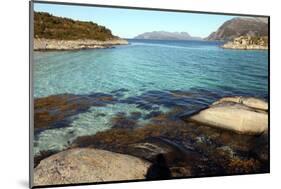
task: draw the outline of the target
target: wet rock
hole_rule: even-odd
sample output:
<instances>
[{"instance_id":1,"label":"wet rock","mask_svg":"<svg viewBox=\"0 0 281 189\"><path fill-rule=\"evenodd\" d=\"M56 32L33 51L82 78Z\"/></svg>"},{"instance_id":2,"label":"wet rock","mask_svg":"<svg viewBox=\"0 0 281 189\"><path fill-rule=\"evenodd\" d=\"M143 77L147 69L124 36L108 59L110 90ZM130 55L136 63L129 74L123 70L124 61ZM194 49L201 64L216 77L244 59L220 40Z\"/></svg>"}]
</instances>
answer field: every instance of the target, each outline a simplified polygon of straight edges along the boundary
<instances>
[{"instance_id":1,"label":"wet rock","mask_svg":"<svg viewBox=\"0 0 281 189\"><path fill-rule=\"evenodd\" d=\"M231 147L227 146L221 146L223 147L219 147L216 149L218 153L222 153L219 155L223 156L227 156L229 158L234 158L236 154L235 152Z\"/></svg>"},{"instance_id":2,"label":"wet rock","mask_svg":"<svg viewBox=\"0 0 281 189\"><path fill-rule=\"evenodd\" d=\"M160 114L161 116L161 111L153 111L151 112L145 116L144 115L144 119L148 119L159 116Z\"/></svg>"},{"instance_id":3,"label":"wet rock","mask_svg":"<svg viewBox=\"0 0 281 189\"><path fill-rule=\"evenodd\" d=\"M131 129L137 127L137 123L136 121L125 116L125 115L120 114L118 115L117 115L111 119L111 122L113 126L111 127L116 128Z\"/></svg>"},{"instance_id":4,"label":"wet rock","mask_svg":"<svg viewBox=\"0 0 281 189\"><path fill-rule=\"evenodd\" d=\"M107 115L104 113L99 113L95 115L98 117L105 117Z\"/></svg>"},{"instance_id":5,"label":"wet rock","mask_svg":"<svg viewBox=\"0 0 281 189\"><path fill-rule=\"evenodd\" d=\"M254 148L254 152L260 161L261 161L266 165L268 165L269 157L269 147L268 140L269 142L268 132L266 132L264 133L256 139Z\"/></svg>"},{"instance_id":6,"label":"wet rock","mask_svg":"<svg viewBox=\"0 0 281 189\"><path fill-rule=\"evenodd\" d=\"M208 158L210 158L215 162L223 167L225 174L236 174L251 173L266 172L266 167L268 166L263 164L263 163L253 156L250 156L250 154L246 155L242 155L238 153L232 149L228 146L221 146L223 147L215 148Z\"/></svg>"},{"instance_id":7,"label":"wet rock","mask_svg":"<svg viewBox=\"0 0 281 189\"><path fill-rule=\"evenodd\" d=\"M146 177L149 180L166 179L172 178L171 177L172 175L170 170L166 162L166 160L163 154L158 154L155 159L154 163L150 166L147 172Z\"/></svg>"},{"instance_id":8,"label":"wet rock","mask_svg":"<svg viewBox=\"0 0 281 189\"><path fill-rule=\"evenodd\" d=\"M171 176L172 177L183 177L183 176L185 177L192 176L192 172L190 168L188 167L172 167L170 168Z\"/></svg>"},{"instance_id":9,"label":"wet rock","mask_svg":"<svg viewBox=\"0 0 281 189\"><path fill-rule=\"evenodd\" d=\"M261 100L257 99L248 98L244 100L240 98L231 98L222 100L216 102L208 108L194 115L189 118L183 118L188 119L194 121L207 125L223 129L230 130L242 134L258 135L264 133L268 128L268 113L260 109L266 109L266 106L262 106L264 105ZM259 107L257 109L253 107Z\"/></svg>"},{"instance_id":10,"label":"wet rock","mask_svg":"<svg viewBox=\"0 0 281 189\"><path fill-rule=\"evenodd\" d=\"M39 165L35 168L34 173L34 186L46 185L65 184L81 183L98 182L115 181L128 180L145 179L146 174L151 164L147 161L131 156L102 150L94 149L81 148L75 149L67 150L51 156L41 161Z\"/></svg>"},{"instance_id":11,"label":"wet rock","mask_svg":"<svg viewBox=\"0 0 281 189\"><path fill-rule=\"evenodd\" d=\"M228 165L228 173L233 174L250 173L256 173L260 172L260 168L261 166L259 161L255 159L251 158L252 159L243 159L233 158L235 159L230 159L230 161Z\"/></svg>"},{"instance_id":12,"label":"wet rock","mask_svg":"<svg viewBox=\"0 0 281 189\"><path fill-rule=\"evenodd\" d=\"M212 162L208 161L203 155L199 153L195 150L190 148L186 148L182 145L180 145L166 138L158 137L154 137L152 138L148 138L141 142L135 144L129 145L125 151L125 153L138 157L145 159L153 163L148 172L147 179L164 179L168 177L168 175L173 176L180 177L195 176L203 172L206 174L213 174L217 172L221 171L221 167L212 165ZM162 171L164 175L160 174L159 171Z\"/></svg>"},{"instance_id":13,"label":"wet rock","mask_svg":"<svg viewBox=\"0 0 281 189\"><path fill-rule=\"evenodd\" d=\"M145 110L153 110L153 106L148 103L136 103L138 104L137 107L138 108Z\"/></svg>"},{"instance_id":14,"label":"wet rock","mask_svg":"<svg viewBox=\"0 0 281 189\"><path fill-rule=\"evenodd\" d=\"M262 142L260 136L248 135L242 135L226 130L219 129L214 127L206 127L206 125L197 122L183 121L174 117L182 109L180 108L171 112L158 115L152 118L150 123L140 127L130 129L126 128L113 128L103 132L99 132L91 136L82 136L73 141L72 147L85 147L98 148L115 152L127 154L145 159L156 165L154 167L155 172L149 176L152 179L166 178L165 174L161 176L157 174L157 170L168 170L163 166L163 161L158 161L156 156L162 155L172 177L193 176L204 176L228 174L232 174L236 172L231 170L230 165L233 165L233 161L236 160L241 164L249 164L251 159L253 162L257 162L256 166L248 166L240 165L239 172L247 172L251 170L259 172L267 170L268 166L268 162L266 156L267 143ZM259 159L264 157L264 163Z\"/></svg>"},{"instance_id":15,"label":"wet rock","mask_svg":"<svg viewBox=\"0 0 281 189\"><path fill-rule=\"evenodd\" d=\"M197 162L201 159L200 155L194 152L186 150L172 142L167 139L159 138L149 138L139 143L129 145L125 152L134 156L143 158L148 160L153 163L148 170L146 177L148 179L156 180L159 179L167 179L173 176L183 177L184 176L191 176L193 172L192 171L192 167L190 163L195 161Z\"/></svg>"},{"instance_id":16,"label":"wet rock","mask_svg":"<svg viewBox=\"0 0 281 189\"><path fill-rule=\"evenodd\" d=\"M161 154L164 155L168 162L172 162L175 159L177 159L185 157L185 153L188 151L184 149L171 141L167 139L156 137L149 137L141 142L129 145L126 151L129 154L146 159L153 162L156 159L157 155Z\"/></svg>"},{"instance_id":17,"label":"wet rock","mask_svg":"<svg viewBox=\"0 0 281 189\"><path fill-rule=\"evenodd\" d=\"M59 153L56 151L48 150L50 151L41 151L40 154L35 156L34 159L34 167L36 167L40 162L42 160L54 154Z\"/></svg>"},{"instance_id":18,"label":"wet rock","mask_svg":"<svg viewBox=\"0 0 281 189\"><path fill-rule=\"evenodd\" d=\"M135 120L137 120L141 118L142 114L141 112L131 112L129 118Z\"/></svg>"}]
</instances>

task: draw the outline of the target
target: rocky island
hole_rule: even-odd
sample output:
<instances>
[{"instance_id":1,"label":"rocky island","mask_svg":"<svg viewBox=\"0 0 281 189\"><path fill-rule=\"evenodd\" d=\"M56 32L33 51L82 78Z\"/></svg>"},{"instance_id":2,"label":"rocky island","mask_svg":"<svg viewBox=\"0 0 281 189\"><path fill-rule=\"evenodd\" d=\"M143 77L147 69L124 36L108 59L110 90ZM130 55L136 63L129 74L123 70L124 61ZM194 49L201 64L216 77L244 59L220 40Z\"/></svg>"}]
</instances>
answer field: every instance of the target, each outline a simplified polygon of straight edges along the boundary
<instances>
[{"instance_id":1,"label":"rocky island","mask_svg":"<svg viewBox=\"0 0 281 189\"><path fill-rule=\"evenodd\" d=\"M40 12L34 12L34 50L67 50L92 49L110 48L116 45L125 45L129 42L125 40L113 35L110 30L105 27L92 22L76 21L71 19L54 16L48 13Z\"/></svg>"}]
</instances>

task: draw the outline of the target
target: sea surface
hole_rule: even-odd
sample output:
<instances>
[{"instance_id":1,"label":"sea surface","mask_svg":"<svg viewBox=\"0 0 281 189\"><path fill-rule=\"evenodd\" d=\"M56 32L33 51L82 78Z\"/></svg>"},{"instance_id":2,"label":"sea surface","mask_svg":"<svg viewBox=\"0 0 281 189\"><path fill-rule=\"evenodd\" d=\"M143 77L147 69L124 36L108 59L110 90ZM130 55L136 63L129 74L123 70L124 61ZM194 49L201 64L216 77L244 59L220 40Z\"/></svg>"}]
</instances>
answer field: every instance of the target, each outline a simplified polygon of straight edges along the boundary
<instances>
[{"instance_id":1,"label":"sea surface","mask_svg":"<svg viewBox=\"0 0 281 189\"><path fill-rule=\"evenodd\" d=\"M33 76L34 80L34 100L52 96L69 94L90 99L102 95L107 95L115 100L98 106L94 105L89 107L85 110L76 112L67 117L67 126L60 126L49 129L41 130L35 134L34 143L34 155L41 151L54 150L61 150L67 147L77 136L91 135L109 129L113 127L112 120L118 114L129 116L133 114L138 116L138 126L149 123L151 117L155 114L167 113L176 107L186 108L187 112L191 112L207 106L216 100L224 96L233 96L238 95L258 97L267 100L268 96L268 51L252 50L233 50L220 48L222 42L196 41L133 40L129 40L130 44L107 49L93 49L73 51L62 51L34 52Z\"/></svg>"}]
</instances>

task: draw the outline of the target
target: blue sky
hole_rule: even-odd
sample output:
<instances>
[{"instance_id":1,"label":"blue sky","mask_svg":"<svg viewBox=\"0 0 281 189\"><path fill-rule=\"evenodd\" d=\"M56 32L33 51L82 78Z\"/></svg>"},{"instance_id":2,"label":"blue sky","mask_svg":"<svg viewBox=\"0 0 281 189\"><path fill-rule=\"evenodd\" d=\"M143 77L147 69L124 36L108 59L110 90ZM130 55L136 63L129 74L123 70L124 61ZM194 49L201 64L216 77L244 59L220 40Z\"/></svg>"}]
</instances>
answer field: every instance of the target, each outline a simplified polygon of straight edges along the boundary
<instances>
[{"instance_id":1,"label":"blue sky","mask_svg":"<svg viewBox=\"0 0 281 189\"><path fill-rule=\"evenodd\" d=\"M84 6L62 5L52 4L34 3L34 7L35 11L39 11L48 12L56 16L61 16L83 21L92 21L100 25L102 25L110 29L114 35L124 38L132 38L139 34L146 32L155 31L185 32L188 32L191 36L207 37L212 32L216 30L222 23L234 17L232 16L222 15L200 14L189 13L169 12L160 11L142 10L123 9L115 8L88 7Z\"/></svg>"}]
</instances>

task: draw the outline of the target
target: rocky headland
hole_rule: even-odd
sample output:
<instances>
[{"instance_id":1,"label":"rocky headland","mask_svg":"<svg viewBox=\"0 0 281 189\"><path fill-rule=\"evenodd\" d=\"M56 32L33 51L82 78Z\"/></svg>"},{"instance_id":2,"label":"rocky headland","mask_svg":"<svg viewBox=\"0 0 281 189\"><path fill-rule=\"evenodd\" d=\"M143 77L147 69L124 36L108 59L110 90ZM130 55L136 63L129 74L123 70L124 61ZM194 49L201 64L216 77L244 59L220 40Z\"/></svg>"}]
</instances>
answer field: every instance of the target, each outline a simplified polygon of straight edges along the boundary
<instances>
[{"instance_id":1,"label":"rocky headland","mask_svg":"<svg viewBox=\"0 0 281 189\"><path fill-rule=\"evenodd\" d=\"M110 48L116 45L127 45L128 41L125 40L113 35L110 29L92 22L81 21L55 16L48 13L42 12L34 12L34 50L68 50L91 49L95 49Z\"/></svg>"},{"instance_id":2,"label":"rocky headland","mask_svg":"<svg viewBox=\"0 0 281 189\"><path fill-rule=\"evenodd\" d=\"M206 39L207 40L231 41L235 38L242 36L268 36L268 18L266 17L236 17L234 18L229 20L225 22L214 32L209 35Z\"/></svg>"},{"instance_id":3,"label":"rocky headland","mask_svg":"<svg viewBox=\"0 0 281 189\"><path fill-rule=\"evenodd\" d=\"M249 50L268 50L268 37L256 37L246 36L242 36L240 37L234 38L233 40L228 42L223 45L222 44L222 48L232 49Z\"/></svg>"},{"instance_id":4,"label":"rocky headland","mask_svg":"<svg viewBox=\"0 0 281 189\"><path fill-rule=\"evenodd\" d=\"M236 96L232 97L225 97L217 100L207 107L194 112L190 112L183 108L175 108L166 113L153 114L149 123L140 127L137 123L137 118L118 115L112 120L113 128L99 132L93 135L81 136L75 139L68 148L61 152L53 152L42 154L36 160L34 176L36 185L65 184L91 182L98 182L141 179L139 180L152 180L182 177L221 175L248 173L263 173L269 171L268 156L268 103L261 99L250 97ZM50 117L47 113L36 118L47 126L56 121L63 122L66 117L74 112L87 111L89 104L96 106L103 106L110 103L116 103L117 99L107 95L98 94L90 96L69 96L65 98L56 96L41 98L35 102L35 112L47 106L49 110L56 109L60 110L66 115L61 118ZM196 94L173 91L170 95L174 99L196 98ZM76 104L67 105L69 98L79 100ZM152 104L156 99L151 99ZM180 118L175 120L175 116Z\"/></svg>"},{"instance_id":5,"label":"rocky headland","mask_svg":"<svg viewBox=\"0 0 281 189\"><path fill-rule=\"evenodd\" d=\"M229 49L252 50L268 50L268 18L264 17L236 17L225 22L214 32L209 35L205 40L209 40L222 41L227 42L221 47L224 48Z\"/></svg>"}]
</instances>

